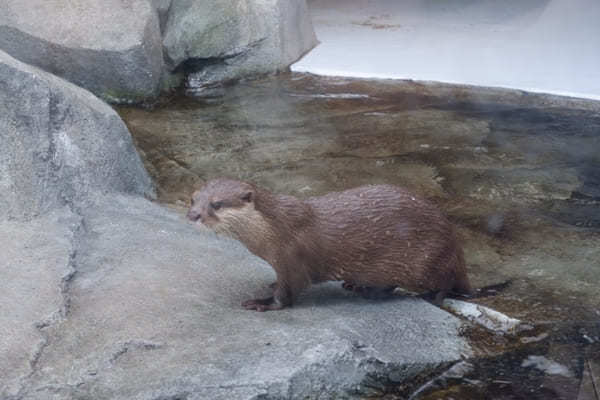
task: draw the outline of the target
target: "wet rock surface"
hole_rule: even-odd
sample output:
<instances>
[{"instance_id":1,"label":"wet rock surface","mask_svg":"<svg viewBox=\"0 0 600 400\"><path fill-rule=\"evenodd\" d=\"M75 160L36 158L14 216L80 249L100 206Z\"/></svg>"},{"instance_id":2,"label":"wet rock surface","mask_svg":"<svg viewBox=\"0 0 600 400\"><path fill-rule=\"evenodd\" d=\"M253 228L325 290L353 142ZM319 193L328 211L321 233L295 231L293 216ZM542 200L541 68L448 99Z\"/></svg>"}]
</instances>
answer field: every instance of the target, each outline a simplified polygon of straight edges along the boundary
<instances>
[{"instance_id":1,"label":"wet rock surface","mask_svg":"<svg viewBox=\"0 0 600 400\"><path fill-rule=\"evenodd\" d=\"M578 392L584 363L593 360L596 342L587 340L579 331L596 332L600 323L600 200L596 194L600 147L600 107L597 102L503 90L401 82L340 79L295 74L250 82L231 87L218 97L170 97L154 110L119 109L143 154L147 167L158 183L159 199L183 210L193 189L209 179L220 176L250 180L278 192L305 197L370 183L391 183L409 187L440 205L457 225L464 242L471 280L476 288L513 279L513 283L497 295L470 300L502 312L534 330L505 338L488 332L472 335L471 341L481 362L467 380L488 382L470 389L468 381L447 384L440 392L428 391L433 396L464 390L458 398L483 398L488 392L515 398L556 377L521 364L530 356L542 356L561 365L567 365L573 375L560 384L549 385L538 398L565 398ZM511 379L503 380L495 371L511 375ZM396 390L401 399L413 392Z\"/></svg>"}]
</instances>

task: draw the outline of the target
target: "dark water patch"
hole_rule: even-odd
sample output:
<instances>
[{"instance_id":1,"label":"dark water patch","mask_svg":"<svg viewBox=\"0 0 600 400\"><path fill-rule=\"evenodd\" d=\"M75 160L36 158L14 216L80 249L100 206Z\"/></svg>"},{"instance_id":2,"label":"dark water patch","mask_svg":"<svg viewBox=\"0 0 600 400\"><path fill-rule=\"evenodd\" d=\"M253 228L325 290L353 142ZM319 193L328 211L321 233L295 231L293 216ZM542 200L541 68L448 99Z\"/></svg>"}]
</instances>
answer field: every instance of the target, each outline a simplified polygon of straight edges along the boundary
<instances>
[{"instance_id":1,"label":"dark water patch","mask_svg":"<svg viewBox=\"0 0 600 400\"><path fill-rule=\"evenodd\" d=\"M516 399L572 400L583 394L582 381L587 365L600 362L600 324L564 324L545 332L543 327L537 327L501 344L494 343L486 350L492 354L464 362L469 368L454 368L462 373L441 374L416 390L397 394L388 398L421 400L436 399L463 399L467 400L484 399ZM478 343L493 342L486 332L478 332L476 330L465 333Z\"/></svg>"},{"instance_id":2,"label":"dark water patch","mask_svg":"<svg viewBox=\"0 0 600 400\"><path fill-rule=\"evenodd\" d=\"M523 161L539 162L543 164L554 165L573 166L578 168L583 175L588 168L593 168L600 163L600 155L597 150L600 146L600 114L579 109L526 107L516 107L504 104L487 103L483 104L468 102L459 102L433 106L433 108L455 112L465 117L485 120L489 122L490 132L483 142L486 146L498 152L518 153Z\"/></svg>"},{"instance_id":3,"label":"dark water patch","mask_svg":"<svg viewBox=\"0 0 600 400\"><path fill-rule=\"evenodd\" d=\"M430 105L432 108L460 113L465 116L490 120L493 128L520 134L532 134L542 136L548 134L562 135L567 137L578 136L596 136L600 131L600 114L586 110L554 107L543 108L522 106L518 108L511 104L487 102L483 103L458 101L450 101L443 104Z\"/></svg>"},{"instance_id":4,"label":"dark water patch","mask_svg":"<svg viewBox=\"0 0 600 400\"><path fill-rule=\"evenodd\" d=\"M544 210L544 214L558 221L575 227L588 229L596 232L600 232L600 201L583 198L578 198L576 195L574 198L560 201L550 201L545 203L540 207Z\"/></svg>"},{"instance_id":5,"label":"dark water patch","mask_svg":"<svg viewBox=\"0 0 600 400\"><path fill-rule=\"evenodd\" d=\"M586 162L579 168L580 176L582 183L580 187L574 192L572 197L575 199L583 199L600 201L600 162L590 161L592 162Z\"/></svg>"}]
</instances>

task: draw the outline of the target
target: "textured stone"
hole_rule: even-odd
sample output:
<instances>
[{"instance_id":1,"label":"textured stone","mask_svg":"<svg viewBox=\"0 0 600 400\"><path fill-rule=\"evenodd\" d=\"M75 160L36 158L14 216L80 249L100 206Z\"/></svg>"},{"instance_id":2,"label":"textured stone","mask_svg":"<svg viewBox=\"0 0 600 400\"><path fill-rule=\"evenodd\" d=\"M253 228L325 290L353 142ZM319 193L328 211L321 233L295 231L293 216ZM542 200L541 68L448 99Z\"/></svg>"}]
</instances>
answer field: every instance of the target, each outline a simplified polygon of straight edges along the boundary
<instances>
[{"instance_id":1,"label":"textured stone","mask_svg":"<svg viewBox=\"0 0 600 400\"><path fill-rule=\"evenodd\" d=\"M97 95L109 101L122 102L138 101L158 94L163 62L160 30L157 12L147 0L134 0L130 1L110 0L97 1L87 0L62 1L58 0L0 0L0 48L19 60L39 67L88 89Z\"/></svg>"},{"instance_id":2,"label":"textured stone","mask_svg":"<svg viewBox=\"0 0 600 400\"><path fill-rule=\"evenodd\" d=\"M120 195L99 197L93 206L84 209L71 264L76 272L65 288L64 296L69 304L65 318L44 328L44 346L30 372L22 380L0 375L0 387L22 387L15 399L176 399L325 398L358 397L378 382L393 378L397 383L471 352L458 333L462 323L446 312L421 300L399 297L389 300L367 300L344 290L336 283L316 286L305 293L292 308L276 312L259 313L242 309L241 302L262 292L275 279L272 269L250 253L239 243L196 228L180 215L143 199ZM34 282L21 282L17 288L55 284L60 272L49 277L24 275ZM46 258L46 248L31 248L31 258ZM24 321L13 315L2 320L6 326ZM37 312L42 316L57 306L46 305ZM10 362L0 368L14 369L14 363ZM19 274L13 261L13 275ZM6 294L0 291L0 305ZM36 342L22 344L35 348ZM29 307L41 307L33 302Z\"/></svg>"},{"instance_id":3,"label":"textured stone","mask_svg":"<svg viewBox=\"0 0 600 400\"><path fill-rule=\"evenodd\" d=\"M0 51L0 143L0 217L29 218L58 206L84 202L97 191L117 191L153 195L153 186L134 147L129 131L114 110L87 91L45 72L22 63Z\"/></svg>"},{"instance_id":4,"label":"textured stone","mask_svg":"<svg viewBox=\"0 0 600 400\"><path fill-rule=\"evenodd\" d=\"M204 85L239 78L254 74L267 73L285 69L316 44L316 39L304 0L232 0L216 2L211 0L183 0L172 3L163 41L168 66L173 69L185 63L188 67L199 71L191 76L191 84Z\"/></svg>"}]
</instances>

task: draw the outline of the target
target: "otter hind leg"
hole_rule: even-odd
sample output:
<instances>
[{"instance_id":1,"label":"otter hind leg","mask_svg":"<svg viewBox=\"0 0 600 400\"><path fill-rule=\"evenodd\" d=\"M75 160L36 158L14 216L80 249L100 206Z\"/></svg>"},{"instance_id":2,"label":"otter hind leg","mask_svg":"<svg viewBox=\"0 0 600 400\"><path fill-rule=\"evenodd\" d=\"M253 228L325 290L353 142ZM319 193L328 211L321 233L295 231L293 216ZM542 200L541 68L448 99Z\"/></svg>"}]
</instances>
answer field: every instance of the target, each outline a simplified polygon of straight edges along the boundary
<instances>
[{"instance_id":1,"label":"otter hind leg","mask_svg":"<svg viewBox=\"0 0 600 400\"><path fill-rule=\"evenodd\" d=\"M436 306L441 307L442 307L443 303L444 300L447 294L447 291L445 290L439 290L435 295L433 302Z\"/></svg>"},{"instance_id":2,"label":"otter hind leg","mask_svg":"<svg viewBox=\"0 0 600 400\"><path fill-rule=\"evenodd\" d=\"M439 307L442 307L444 300L448 294L448 290L433 290L419 295L418 297Z\"/></svg>"}]
</instances>

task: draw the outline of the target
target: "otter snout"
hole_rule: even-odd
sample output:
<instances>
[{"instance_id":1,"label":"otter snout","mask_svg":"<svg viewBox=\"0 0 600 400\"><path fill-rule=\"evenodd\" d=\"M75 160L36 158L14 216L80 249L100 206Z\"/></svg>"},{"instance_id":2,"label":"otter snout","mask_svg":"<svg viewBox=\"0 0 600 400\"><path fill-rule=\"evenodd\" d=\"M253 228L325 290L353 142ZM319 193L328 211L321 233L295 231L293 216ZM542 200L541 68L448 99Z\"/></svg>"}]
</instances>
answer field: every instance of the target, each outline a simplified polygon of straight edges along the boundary
<instances>
[{"instance_id":1,"label":"otter snout","mask_svg":"<svg viewBox=\"0 0 600 400\"><path fill-rule=\"evenodd\" d=\"M199 220L203 221L202 220L202 214L196 210L192 209L190 209L187 213L187 218L192 221L195 222Z\"/></svg>"}]
</instances>

